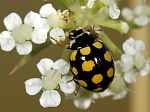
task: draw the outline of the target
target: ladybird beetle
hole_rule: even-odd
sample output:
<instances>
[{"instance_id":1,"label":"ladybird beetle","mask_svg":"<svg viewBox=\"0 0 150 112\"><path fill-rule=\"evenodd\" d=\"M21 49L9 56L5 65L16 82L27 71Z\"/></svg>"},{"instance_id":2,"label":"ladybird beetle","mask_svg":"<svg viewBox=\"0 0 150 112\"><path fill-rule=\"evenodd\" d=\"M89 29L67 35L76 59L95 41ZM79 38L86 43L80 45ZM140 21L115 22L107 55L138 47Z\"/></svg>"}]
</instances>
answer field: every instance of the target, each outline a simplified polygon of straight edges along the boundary
<instances>
[{"instance_id":1,"label":"ladybird beetle","mask_svg":"<svg viewBox=\"0 0 150 112\"><path fill-rule=\"evenodd\" d=\"M108 50L107 46L100 40L97 40L97 39L95 35L80 28L75 30L74 30L70 33L69 37L70 41L70 48L72 51L69 59L71 67L71 73L72 73L74 77L74 81L79 85L81 86L87 90L94 92L101 92L105 90L109 85L112 81L114 77L114 63L110 53Z\"/></svg>"}]
</instances>

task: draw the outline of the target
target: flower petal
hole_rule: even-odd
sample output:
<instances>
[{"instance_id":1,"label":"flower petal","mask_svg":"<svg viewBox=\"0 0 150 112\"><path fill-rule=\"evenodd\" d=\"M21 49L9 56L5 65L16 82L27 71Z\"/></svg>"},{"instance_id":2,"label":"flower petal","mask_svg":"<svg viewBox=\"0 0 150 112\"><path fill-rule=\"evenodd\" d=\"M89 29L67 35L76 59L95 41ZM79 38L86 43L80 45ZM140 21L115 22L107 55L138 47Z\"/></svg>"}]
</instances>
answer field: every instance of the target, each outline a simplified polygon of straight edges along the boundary
<instances>
[{"instance_id":1,"label":"flower petal","mask_svg":"<svg viewBox=\"0 0 150 112\"><path fill-rule=\"evenodd\" d=\"M27 54L31 53L32 49L32 43L29 41L24 42L26 43L21 44L17 43L16 45L16 49L19 55L29 55Z\"/></svg>"},{"instance_id":2,"label":"flower petal","mask_svg":"<svg viewBox=\"0 0 150 112\"><path fill-rule=\"evenodd\" d=\"M40 78L33 78L31 79L30 79L26 81L25 81L24 85L25 84L26 93L30 95L34 95L38 93L42 88L42 82Z\"/></svg>"},{"instance_id":3,"label":"flower petal","mask_svg":"<svg viewBox=\"0 0 150 112\"><path fill-rule=\"evenodd\" d=\"M139 71L144 65L146 60L144 55L138 52L137 54L136 52L134 59L135 66Z\"/></svg>"},{"instance_id":4,"label":"flower petal","mask_svg":"<svg viewBox=\"0 0 150 112\"><path fill-rule=\"evenodd\" d=\"M43 26L43 21L40 15L39 14L32 11L31 11L29 12L28 12L24 19L24 23L33 27L39 28Z\"/></svg>"},{"instance_id":5,"label":"flower petal","mask_svg":"<svg viewBox=\"0 0 150 112\"><path fill-rule=\"evenodd\" d=\"M7 31L3 31L0 35L0 45L2 50L5 51L11 51L15 46L15 42L11 35L11 32Z\"/></svg>"},{"instance_id":6,"label":"flower petal","mask_svg":"<svg viewBox=\"0 0 150 112\"><path fill-rule=\"evenodd\" d=\"M60 87L61 91L62 91L67 94L70 94L74 92L76 85L74 81L70 81L74 78L70 76L63 76L61 82L60 83ZM69 81L69 82L68 83L68 81Z\"/></svg>"},{"instance_id":7,"label":"flower petal","mask_svg":"<svg viewBox=\"0 0 150 112\"><path fill-rule=\"evenodd\" d=\"M57 13L56 9L51 5L53 4L46 4L41 7L39 12L42 17L47 17L51 14L53 13Z\"/></svg>"},{"instance_id":8,"label":"flower petal","mask_svg":"<svg viewBox=\"0 0 150 112\"><path fill-rule=\"evenodd\" d=\"M50 37L52 37L52 39L50 39L53 42L53 44L57 44L57 42L56 41L60 42L60 41L64 41L65 40L65 34L64 31L61 28L54 28L50 32L49 34L50 34ZM55 41L55 40L57 40Z\"/></svg>"},{"instance_id":9,"label":"flower petal","mask_svg":"<svg viewBox=\"0 0 150 112\"><path fill-rule=\"evenodd\" d=\"M39 100L42 107L46 108L49 107L56 107L60 104L61 100L61 97L59 93L57 92L59 91L53 90L49 91L44 91L41 96Z\"/></svg>"},{"instance_id":10,"label":"flower petal","mask_svg":"<svg viewBox=\"0 0 150 112\"><path fill-rule=\"evenodd\" d=\"M128 83L132 83L136 82L136 78L138 74L139 73L135 71L137 70L131 69L133 70L127 71L124 75L124 80Z\"/></svg>"},{"instance_id":11,"label":"flower petal","mask_svg":"<svg viewBox=\"0 0 150 112\"><path fill-rule=\"evenodd\" d=\"M10 14L6 17L4 19L4 24L7 29L8 30L12 31L15 27L21 25L22 23L21 17L16 13L12 13Z\"/></svg>"},{"instance_id":12,"label":"flower petal","mask_svg":"<svg viewBox=\"0 0 150 112\"><path fill-rule=\"evenodd\" d=\"M32 39L31 37L32 42L36 43L37 44L41 44L46 42L47 36L47 30L43 29L44 28L40 28L38 29L34 29L33 33L32 34Z\"/></svg>"},{"instance_id":13,"label":"flower petal","mask_svg":"<svg viewBox=\"0 0 150 112\"><path fill-rule=\"evenodd\" d=\"M113 19L118 19L120 15L120 11L116 4L117 3L113 3L113 4L109 6L109 16Z\"/></svg>"},{"instance_id":14,"label":"flower petal","mask_svg":"<svg viewBox=\"0 0 150 112\"><path fill-rule=\"evenodd\" d=\"M146 76L150 74L150 64L148 63L145 64L145 65L140 71L139 75L142 76Z\"/></svg>"},{"instance_id":15,"label":"flower petal","mask_svg":"<svg viewBox=\"0 0 150 112\"><path fill-rule=\"evenodd\" d=\"M145 44L144 41L140 40L136 40L135 45L135 49L138 51L144 51L146 47L145 48Z\"/></svg>"},{"instance_id":16,"label":"flower petal","mask_svg":"<svg viewBox=\"0 0 150 112\"><path fill-rule=\"evenodd\" d=\"M129 71L131 68L132 70L132 68L134 65L134 60L132 56L127 54L123 54L121 57L121 67L123 72Z\"/></svg>"},{"instance_id":17,"label":"flower petal","mask_svg":"<svg viewBox=\"0 0 150 112\"><path fill-rule=\"evenodd\" d=\"M51 59L45 58L43 59L41 59L40 62L37 63L37 67L42 75L45 75L52 67L54 63Z\"/></svg>"},{"instance_id":18,"label":"flower petal","mask_svg":"<svg viewBox=\"0 0 150 112\"><path fill-rule=\"evenodd\" d=\"M58 59L60 60L57 60L54 64L53 68L58 70L60 73L60 74L64 74L64 75L68 73L70 69L70 65L64 60L62 59Z\"/></svg>"},{"instance_id":19,"label":"flower petal","mask_svg":"<svg viewBox=\"0 0 150 112\"><path fill-rule=\"evenodd\" d=\"M91 98L80 97L75 99L74 98L73 102L75 106L76 107L80 109L84 109L85 110L89 108L92 102Z\"/></svg>"}]
</instances>

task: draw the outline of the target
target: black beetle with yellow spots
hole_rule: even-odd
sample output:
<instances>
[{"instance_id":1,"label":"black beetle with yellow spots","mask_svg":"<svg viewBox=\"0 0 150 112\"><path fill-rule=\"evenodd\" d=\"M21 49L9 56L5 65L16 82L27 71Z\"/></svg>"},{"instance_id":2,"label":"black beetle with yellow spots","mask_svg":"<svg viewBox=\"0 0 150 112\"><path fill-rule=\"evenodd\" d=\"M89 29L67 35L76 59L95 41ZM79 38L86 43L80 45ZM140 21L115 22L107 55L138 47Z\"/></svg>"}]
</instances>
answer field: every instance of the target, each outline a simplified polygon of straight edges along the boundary
<instances>
[{"instance_id":1,"label":"black beetle with yellow spots","mask_svg":"<svg viewBox=\"0 0 150 112\"><path fill-rule=\"evenodd\" d=\"M109 85L112 81L114 76L114 65L113 60L109 51L105 44L102 41L98 40L97 39L95 35L89 32L82 30L84 29L79 28L79 29L74 30L71 32L69 37L71 41L70 42L70 48L72 51L70 55L70 59L71 71L74 76L74 79L77 84L90 91L95 92L101 92L105 90Z\"/></svg>"}]
</instances>

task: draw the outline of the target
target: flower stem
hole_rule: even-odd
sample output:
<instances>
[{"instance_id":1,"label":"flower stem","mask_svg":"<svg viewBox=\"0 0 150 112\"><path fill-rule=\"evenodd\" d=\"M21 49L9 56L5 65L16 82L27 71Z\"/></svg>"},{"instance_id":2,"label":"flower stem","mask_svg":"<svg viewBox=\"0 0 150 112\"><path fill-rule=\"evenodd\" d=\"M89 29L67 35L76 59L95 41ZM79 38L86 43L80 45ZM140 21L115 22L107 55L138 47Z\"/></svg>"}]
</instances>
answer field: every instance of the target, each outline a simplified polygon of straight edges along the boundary
<instances>
[{"instance_id":1,"label":"flower stem","mask_svg":"<svg viewBox=\"0 0 150 112\"><path fill-rule=\"evenodd\" d=\"M48 42L46 43L41 45L33 50L31 54L27 55L22 57L19 61L9 73L9 75L12 75L22 67L26 64L31 61L33 57L39 53L44 49L48 47L50 44L51 46L50 42Z\"/></svg>"},{"instance_id":2,"label":"flower stem","mask_svg":"<svg viewBox=\"0 0 150 112\"><path fill-rule=\"evenodd\" d=\"M114 54L119 60L122 54L123 54L121 50L116 46L104 32L101 33L103 34L99 34L100 39L103 41L104 41L104 42L108 47L113 54Z\"/></svg>"}]
</instances>

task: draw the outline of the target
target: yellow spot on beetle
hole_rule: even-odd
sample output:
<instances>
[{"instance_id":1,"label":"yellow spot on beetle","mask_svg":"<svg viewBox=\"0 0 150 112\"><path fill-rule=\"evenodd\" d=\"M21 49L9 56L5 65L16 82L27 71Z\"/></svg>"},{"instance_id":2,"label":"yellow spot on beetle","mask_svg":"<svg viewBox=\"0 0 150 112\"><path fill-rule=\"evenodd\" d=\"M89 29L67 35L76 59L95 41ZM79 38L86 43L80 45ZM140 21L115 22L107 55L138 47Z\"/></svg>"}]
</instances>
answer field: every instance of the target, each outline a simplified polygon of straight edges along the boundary
<instances>
[{"instance_id":1,"label":"yellow spot on beetle","mask_svg":"<svg viewBox=\"0 0 150 112\"><path fill-rule=\"evenodd\" d=\"M97 74L93 76L92 81L95 85L96 84L100 83L103 79L103 78L102 74Z\"/></svg>"},{"instance_id":2,"label":"yellow spot on beetle","mask_svg":"<svg viewBox=\"0 0 150 112\"><path fill-rule=\"evenodd\" d=\"M106 53L104 55L105 60L109 62L111 62L112 59L110 54L107 50Z\"/></svg>"},{"instance_id":3,"label":"yellow spot on beetle","mask_svg":"<svg viewBox=\"0 0 150 112\"><path fill-rule=\"evenodd\" d=\"M91 61L85 61L82 63L82 67L83 71L87 71L87 72L92 70L95 65L94 61L90 60Z\"/></svg>"},{"instance_id":4,"label":"yellow spot on beetle","mask_svg":"<svg viewBox=\"0 0 150 112\"><path fill-rule=\"evenodd\" d=\"M72 52L70 56L70 60L73 61L77 60L76 59L77 50L76 50Z\"/></svg>"},{"instance_id":5,"label":"yellow spot on beetle","mask_svg":"<svg viewBox=\"0 0 150 112\"><path fill-rule=\"evenodd\" d=\"M100 88L97 88L91 91L95 92L98 92L102 90L102 88L98 87Z\"/></svg>"},{"instance_id":6,"label":"yellow spot on beetle","mask_svg":"<svg viewBox=\"0 0 150 112\"><path fill-rule=\"evenodd\" d=\"M83 55L89 55L91 51L90 47L86 47L81 49L80 48L80 53Z\"/></svg>"},{"instance_id":7,"label":"yellow spot on beetle","mask_svg":"<svg viewBox=\"0 0 150 112\"><path fill-rule=\"evenodd\" d=\"M78 80L79 85L84 86L82 87L87 87L87 83L86 82L82 80Z\"/></svg>"},{"instance_id":8,"label":"yellow spot on beetle","mask_svg":"<svg viewBox=\"0 0 150 112\"><path fill-rule=\"evenodd\" d=\"M112 77L114 72L113 68L110 68L107 72L108 77Z\"/></svg>"},{"instance_id":9,"label":"yellow spot on beetle","mask_svg":"<svg viewBox=\"0 0 150 112\"><path fill-rule=\"evenodd\" d=\"M96 42L92 45L95 47L99 49L103 48L102 47L102 44L100 42Z\"/></svg>"},{"instance_id":10,"label":"yellow spot on beetle","mask_svg":"<svg viewBox=\"0 0 150 112\"><path fill-rule=\"evenodd\" d=\"M73 74L76 75L78 74L78 72L76 68L74 66L72 69Z\"/></svg>"}]
</instances>

